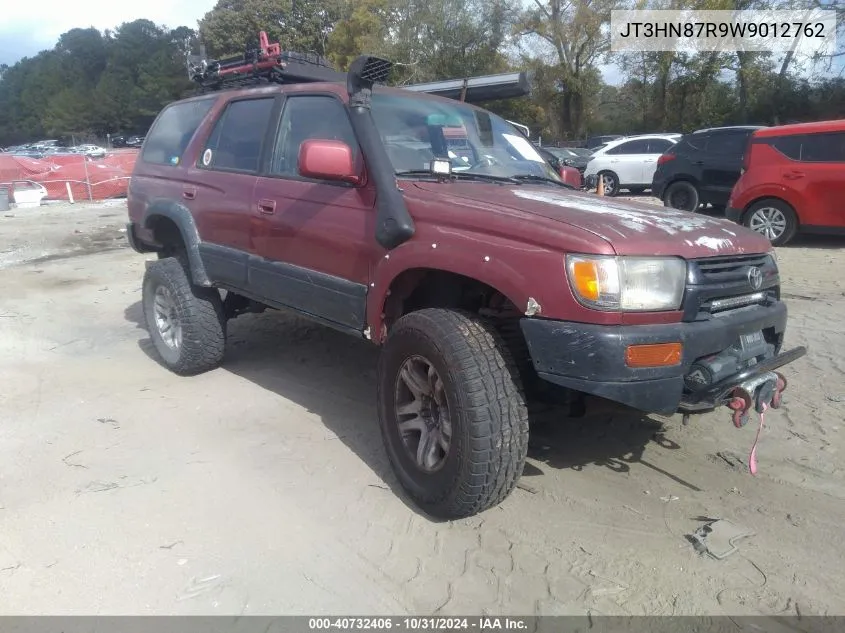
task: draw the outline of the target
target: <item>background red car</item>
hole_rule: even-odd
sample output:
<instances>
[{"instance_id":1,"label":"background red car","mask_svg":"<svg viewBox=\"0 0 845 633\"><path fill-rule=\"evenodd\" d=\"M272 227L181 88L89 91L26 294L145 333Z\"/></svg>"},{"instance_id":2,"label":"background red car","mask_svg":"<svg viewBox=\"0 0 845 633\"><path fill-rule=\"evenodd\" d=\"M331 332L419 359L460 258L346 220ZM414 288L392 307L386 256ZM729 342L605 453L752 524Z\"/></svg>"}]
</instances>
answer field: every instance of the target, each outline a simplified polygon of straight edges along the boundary
<instances>
[{"instance_id":1,"label":"background red car","mask_svg":"<svg viewBox=\"0 0 845 633\"><path fill-rule=\"evenodd\" d=\"M788 125L761 129L753 134L744 156L743 173L733 189L726 211L727 217L764 235L776 246L788 243L798 231L806 232L845 233L845 119L812 123Z\"/></svg>"}]
</instances>

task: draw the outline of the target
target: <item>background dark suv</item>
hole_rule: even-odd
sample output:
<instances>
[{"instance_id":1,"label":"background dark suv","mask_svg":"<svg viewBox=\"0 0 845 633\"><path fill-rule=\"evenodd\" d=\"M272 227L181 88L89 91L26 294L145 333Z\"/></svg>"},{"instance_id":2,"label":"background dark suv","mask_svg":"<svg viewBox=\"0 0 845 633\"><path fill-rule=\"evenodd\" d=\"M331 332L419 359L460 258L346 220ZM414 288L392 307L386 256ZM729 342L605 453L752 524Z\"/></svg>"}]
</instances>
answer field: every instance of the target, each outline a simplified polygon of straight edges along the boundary
<instances>
[{"instance_id":1,"label":"background dark suv","mask_svg":"<svg viewBox=\"0 0 845 633\"><path fill-rule=\"evenodd\" d=\"M744 153L751 134L762 126L739 126L700 130L686 135L659 158L652 184L652 195L663 200L665 206L695 212L702 204L709 204L719 209L725 208L734 185L741 175Z\"/></svg>"}]
</instances>

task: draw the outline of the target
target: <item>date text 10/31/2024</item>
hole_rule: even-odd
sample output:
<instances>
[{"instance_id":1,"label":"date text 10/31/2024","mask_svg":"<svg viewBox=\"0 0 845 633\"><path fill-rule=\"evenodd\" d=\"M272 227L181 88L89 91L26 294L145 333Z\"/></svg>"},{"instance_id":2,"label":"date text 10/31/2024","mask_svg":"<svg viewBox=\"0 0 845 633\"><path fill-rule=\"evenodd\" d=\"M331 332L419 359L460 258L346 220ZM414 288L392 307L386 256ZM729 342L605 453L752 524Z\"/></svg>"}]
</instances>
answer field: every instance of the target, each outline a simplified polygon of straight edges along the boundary
<instances>
[{"instance_id":1,"label":"date text 10/31/2024","mask_svg":"<svg viewBox=\"0 0 845 633\"><path fill-rule=\"evenodd\" d=\"M525 619L506 617L489 617L485 616L472 618L454 617L381 617L367 618L363 617L341 618L309 618L308 624L309 630L351 630L394 631L398 633L421 630L436 631L462 630L477 631L481 632L503 630L525 630L529 627Z\"/></svg>"}]
</instances>

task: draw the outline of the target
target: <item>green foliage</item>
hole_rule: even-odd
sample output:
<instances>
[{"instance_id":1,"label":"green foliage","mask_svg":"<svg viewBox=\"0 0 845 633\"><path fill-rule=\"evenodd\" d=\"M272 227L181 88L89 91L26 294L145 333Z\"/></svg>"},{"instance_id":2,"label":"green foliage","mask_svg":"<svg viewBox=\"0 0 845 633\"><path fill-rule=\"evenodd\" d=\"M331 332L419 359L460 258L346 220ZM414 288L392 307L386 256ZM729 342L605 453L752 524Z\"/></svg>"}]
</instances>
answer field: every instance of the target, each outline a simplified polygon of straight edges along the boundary
<instances>
[{"instance_id":1,"label":"green foliage","mask_svg":"<svg viewBox=\"0 0 845 633\"><path fill-rule=\"evenodd\" d=\"M256 42L259 31L266 31L270 40L280 42L282 49L316 54L322 57L326 57L328 38L336 22L345 16L349 6L345 0L219 0L214 8L204 16L199 25L201 38L211 56L221 57L241 54L249 42Z\"/></svg>"},{"instance_id":2,"label":"green foliage","mask_svg":"<svg viewBox=\"0 0 845 633\"><path fill-rule=\"evenodd\" d=\"M506 39L510 9L504 0L430 0L426 2L415 2L411 0L356 0L350 2L350 8L336 25L328 40L328 57L339 69L346 69L353 59L363 52L385 56L398 64L392 81L398 84L421 82L500 72L508 68L506 59L501 51Z\"/></svg>"},{"instance_id":3,"label":"green foliage","mask_svg":"<svg viewBox=\"0 0 845 633\"><path fill-rule=\"evenodd\" d=\"M55 47L32 58L25 58L4 70L0 79L0 145L30 141L47 136L86 135L104 137L107 133L144 132L162 107L169 102L182 97L191 87L186 76L185 55L195 40L195 34L184 26L170 31L145 19L120 25L114 32L101 33L95 29L73 29L62 35Z\"/></svg>"}]
</instances>

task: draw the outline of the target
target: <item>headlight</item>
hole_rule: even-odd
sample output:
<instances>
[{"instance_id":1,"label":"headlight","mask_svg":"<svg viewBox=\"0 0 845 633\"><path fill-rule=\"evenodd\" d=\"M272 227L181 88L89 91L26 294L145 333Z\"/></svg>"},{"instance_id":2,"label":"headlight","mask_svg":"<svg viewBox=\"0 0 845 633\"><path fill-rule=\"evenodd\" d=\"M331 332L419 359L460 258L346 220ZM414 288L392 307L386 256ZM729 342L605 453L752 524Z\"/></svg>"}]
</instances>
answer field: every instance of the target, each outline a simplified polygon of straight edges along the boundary
<instances>
[{"instance_id":1,"label":"headlight","mask_svg":"<svg viewBox=\"0 0 845 633\"><path fill-rule=\"evenodd\" d=\"M686 280L687 264L683 259L675 258L619 257L608 256L566 255L566 266L569 282L578 301L587 307L608 311L649 311L676 310L680 308Z\"/></svg>"}]
</instances>

